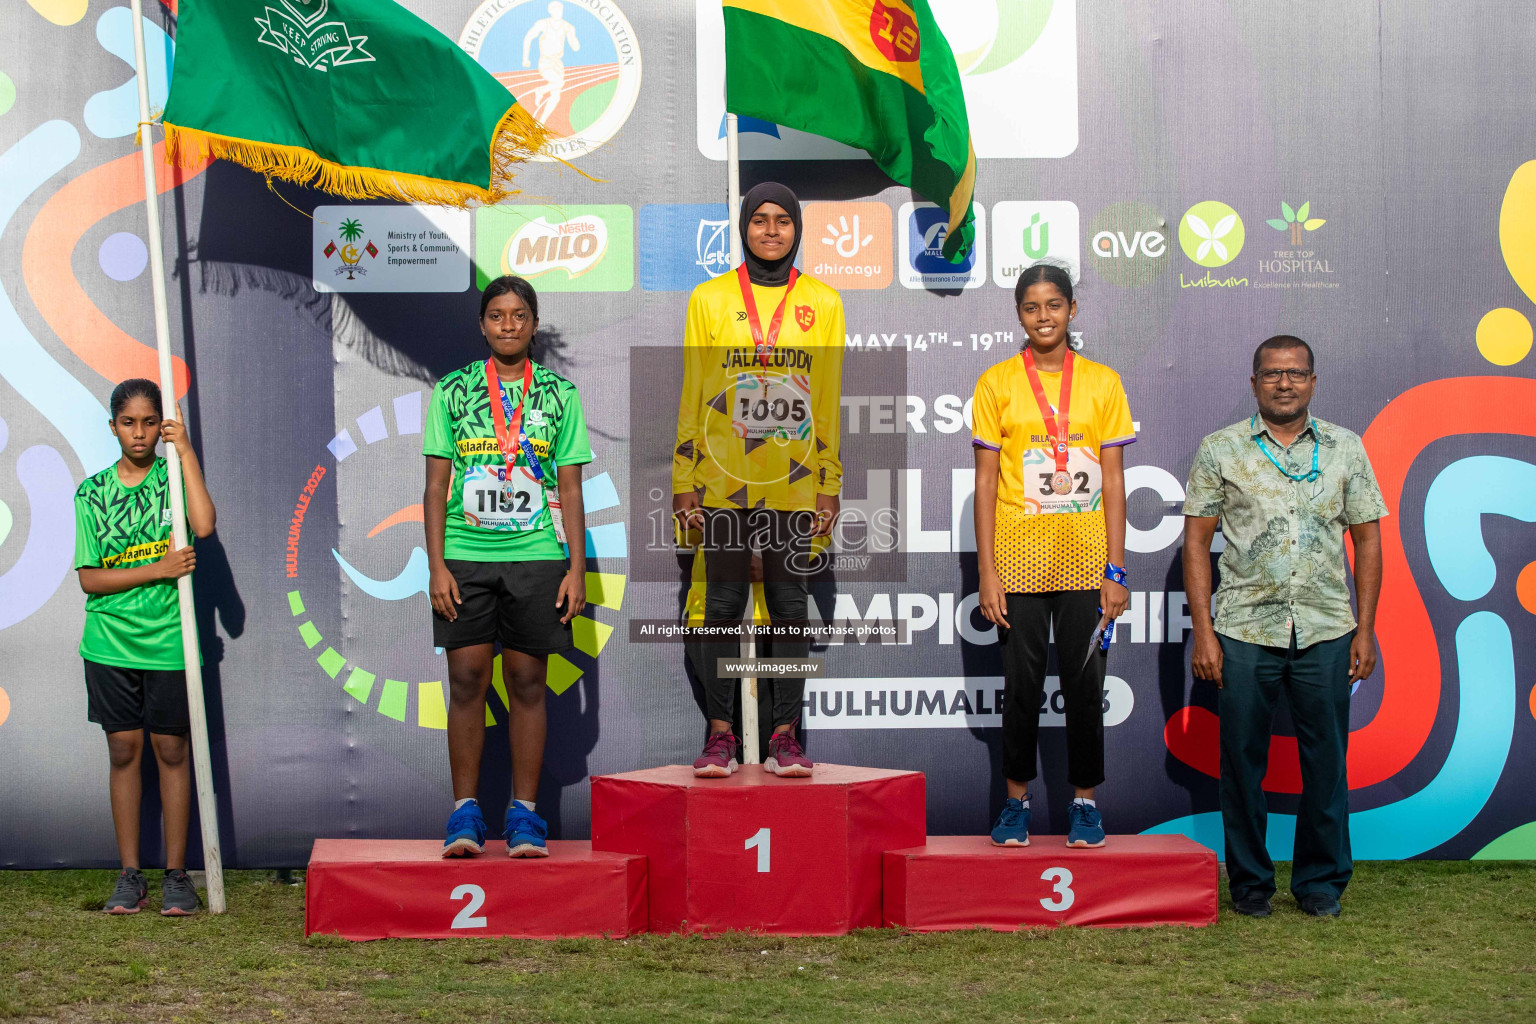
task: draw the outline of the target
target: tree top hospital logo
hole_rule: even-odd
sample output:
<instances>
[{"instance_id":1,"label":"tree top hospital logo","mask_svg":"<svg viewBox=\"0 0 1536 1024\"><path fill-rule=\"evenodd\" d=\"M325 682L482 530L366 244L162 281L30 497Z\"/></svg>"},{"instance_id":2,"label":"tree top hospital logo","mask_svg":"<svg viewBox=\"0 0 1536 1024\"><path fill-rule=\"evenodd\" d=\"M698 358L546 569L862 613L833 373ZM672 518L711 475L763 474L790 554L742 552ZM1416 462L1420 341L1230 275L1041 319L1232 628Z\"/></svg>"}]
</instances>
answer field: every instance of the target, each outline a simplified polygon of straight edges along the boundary
<instances>
[{"instance_id":1,"label":"tree top hospital logo","mask_svg":"<svg viewBox=\"0 0 1536 1024\"><path fill-rule=\"evenodd\" d=\"M1070 155L1078 145L1078 77L1076 31L1076 0L947 0L929 5L943 35L953 51L961 77L975 153L978 158L1058 158ZM696 0L696 141L702 155L716 161L726 160L724 85L725 81L724 20L721 0ZM739 126L742 159L862 159L863 153L834 141L763 121L745 119ZM925 45L909 4L890 0L871 5L870 39L887 59L916 61ZM1029 96L1030 130L1018 129L1020 96Z\"/></svg>"},{"instance_id":2,"label":"tree top hospital logo","mask_svg":"<svg viewBox=\"0 0 1536 1024\"><path fill-rule=\"evenodd\" d=\"M419 474L422 422L427 392L411 391L361 414L327 443L308 477L297 480L285 541L286 607L300 640L314 655L317 668L350 699L400 723L431 729L446 729L445 662L433 646L427 593L429 569L422 536L423 511L417 483L391 495L386 482L415 480ZM547 685L562 695L594 665L615 629L601 618L621 609L626 582L627 530L615 484L605 471L582 481L587 520L588 608L572 622L575 651L549 657ZM492 680L502 710L508 706L499 666ZM490 725L506 714L488 700L485 718ZM344 504L351 510L345 517L330 511Z\"/></svg>"},{"instance_id":3,"label":"tree top hospital logo","mask_svg":"<svg viewBox=\"0 0 1536 1024\"><path fill-rule=\"evenodd\" d=\"M1179 242L1186 256L1197 265L1209 268L1225 266L1238 256L1245 242L1245 232L1242 219L1232 207L1217 201L1205 201L1192 206L1186 213L1179 224Z\"/></svg>"},{"instance_id":4,"label":"tree top hospital logo","mask_svg":"<svg viewBox=\"0 0 1536 1024\"><path fill-rule=\"evenodd\" d=\"M634 29L613 0L485 0L473 14L461 34L458 44L513 92L525 109L555 134L541 160L577 159L613 138L627 121L638 97L641 78L641 55Z\"/></svg>"}]
</instances>

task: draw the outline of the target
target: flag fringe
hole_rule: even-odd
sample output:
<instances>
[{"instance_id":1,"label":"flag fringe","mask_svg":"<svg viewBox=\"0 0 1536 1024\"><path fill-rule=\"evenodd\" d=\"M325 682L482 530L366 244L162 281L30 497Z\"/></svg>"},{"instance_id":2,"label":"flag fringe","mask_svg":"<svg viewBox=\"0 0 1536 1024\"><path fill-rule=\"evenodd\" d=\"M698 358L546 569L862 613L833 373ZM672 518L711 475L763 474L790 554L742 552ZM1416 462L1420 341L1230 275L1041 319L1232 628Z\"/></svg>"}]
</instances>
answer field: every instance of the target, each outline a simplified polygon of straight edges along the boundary
<instances>
[{"instance_id":1,"label":"flag fringe","mask_svg":"<svg viewBox=\"0 0 1536 1024\"><path fill-rule=\"evenodd\" d=\"M534 119L518 104L514 104L499 121L489 149L488 187L368 167L341 165L302 147L253 141L161 122L165 132L167 159L182 166L195 166L210 157L231 161L267 177L303 185L352 200L381 199L462 208L497 203L521 191L511 185L514 169L542 151L553 133Z\"/></svg>"}]
</instances>

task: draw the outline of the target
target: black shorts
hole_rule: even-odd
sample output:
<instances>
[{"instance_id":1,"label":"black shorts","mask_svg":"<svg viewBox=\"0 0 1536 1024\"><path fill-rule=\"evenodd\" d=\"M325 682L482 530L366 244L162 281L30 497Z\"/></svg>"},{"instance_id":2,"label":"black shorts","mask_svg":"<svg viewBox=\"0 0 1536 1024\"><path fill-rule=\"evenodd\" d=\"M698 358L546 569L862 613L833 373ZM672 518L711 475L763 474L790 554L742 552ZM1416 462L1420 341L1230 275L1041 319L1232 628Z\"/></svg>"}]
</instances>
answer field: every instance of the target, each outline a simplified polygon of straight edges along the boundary
<instances>
[{"instance_id":1,"label":"black shorts","mask_svg":"<svg viewBox=\"0 0 1536 1024\"><path fill-rule=\"evenodd\" d=\"M573 645L572 627L559 621L564 610L555 606L561 582L568 570L565 560L486 562L449 559L445 564L457 582L462 600L456 620L450 622L433 611L433 633L435 646L452 649L500 641L504 648L540 657L565 650Z\"/></svg>"},{"instance_id":2,"label":"black shorts","mask_svg":"<svg viewBox=\"0 0 1536 1024\"><path fill-rule=\"evenodd\" d=\"M105 732L114 732L147 729L153 733L168 735L186 735L190 728L185 671L141 669L109 666L85 659L84 670L88 699L88 720L101 725Z\"/></svg>"}]
</instances>

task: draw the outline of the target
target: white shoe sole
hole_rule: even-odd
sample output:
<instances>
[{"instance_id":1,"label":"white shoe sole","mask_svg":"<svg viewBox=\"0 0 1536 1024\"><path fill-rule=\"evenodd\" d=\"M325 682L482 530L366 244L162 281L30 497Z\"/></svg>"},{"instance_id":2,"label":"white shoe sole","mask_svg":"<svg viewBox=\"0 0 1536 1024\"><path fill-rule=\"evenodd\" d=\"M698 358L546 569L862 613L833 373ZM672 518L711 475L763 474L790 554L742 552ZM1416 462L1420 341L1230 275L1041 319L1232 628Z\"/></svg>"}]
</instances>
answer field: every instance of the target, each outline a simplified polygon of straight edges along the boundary
<instances>
[{"instance_id":1,"label":"white shoe sole","mask_svg":"<svg viewBox=\"0 0 1536 1024\"><path fill-rule=\"evenodd\" d=\"M1027 838L1021 842L1014 839L1010 839L1003 842L999 842L995 840L990 840L993 846L1005 848L1022 848L1030 846L1030 840Z\"/></svg>"},{"instance_id":2,"label":"white shoe sole","mask_svg":"<svg viewBox=\"0 0 1536 1024\"><path fill-rule=\"evenodd\" d=\"M530 843L524 843L514 847L509 846L507 851L510 858L541 858L550 856L547 848L536 846Z\"/></svg>"},{"instance_id":3,"label":"white shoe sole","mask_svg":"<svg viewBox=\"0 0 1536 1024\"><path fill-rule=\"evenodd\" d=\"M1067 841L1066 846L1070 848L1085 849L1100 848L1106 846L1106 840L1101 840L1095 843L1091 843L1081 840L1076 841Z\"/></svg>"},{"instance_id":4,"label":"white shoe sole","mask_svg":"<svg viewBox=\"0 0 1536 1024\"><path fill-rule=\"evenodd\" d=\"M441 856L445 858L459 856L483 854L484 850L483 846L465 838L460 838L443 848Z\"/></svg>"},{"instance_id":5,"label":"white shoe sole","mask_svg":"<svg viewBox=\"0 0 1536 1024\"><path fill-rule=\"evenodd\" d=\"M723 768L719 766L695 767L693 771L696 778L725 778L736 772L739 767L737 760L733 759Z\"/></svg>"},{"instance_id":6,"label":"white shoe sole","mask_svg":"<svg viewBox=\"0 0 1536 1024\"><path fill-rule=\"evenodd\" d=\"M769 757L763 764L763 769L779 777L790 778L799 778L810 777L813 773L813 767L791 765L781 766L774 757Z\"/></svg>"}]
</instances>

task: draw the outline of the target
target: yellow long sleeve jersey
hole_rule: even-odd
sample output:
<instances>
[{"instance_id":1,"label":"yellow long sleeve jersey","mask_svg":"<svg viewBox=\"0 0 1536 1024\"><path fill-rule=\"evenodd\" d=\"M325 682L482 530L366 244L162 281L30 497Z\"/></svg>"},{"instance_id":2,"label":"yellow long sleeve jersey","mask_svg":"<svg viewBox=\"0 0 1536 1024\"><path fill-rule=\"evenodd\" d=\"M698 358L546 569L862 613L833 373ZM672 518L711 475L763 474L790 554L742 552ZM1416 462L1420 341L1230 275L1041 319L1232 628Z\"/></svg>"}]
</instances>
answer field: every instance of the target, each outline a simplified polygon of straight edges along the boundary
<instances>
[{"instance_id":1,"label":"yellow long sleeve jersey","mask_svg":"<svg viewBox=\"0 0 1536 1024\"><path fill-rule=\"evenodd\" d=\"M758 359L737 274L731 272L699 285L690 297L684 339L684 383L680 399L672 477L673 493L702 489L706 508L767 508L786 511L814 509L817 494L838 495L841 486L840 435L841 378L845 341L844 311L838 291L807 275L800 274L788 299L778 341L765 366ZM764 335L787 289L751 285Z\"/></svg>"}]
</instances>

